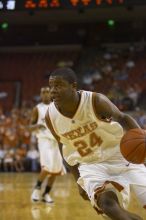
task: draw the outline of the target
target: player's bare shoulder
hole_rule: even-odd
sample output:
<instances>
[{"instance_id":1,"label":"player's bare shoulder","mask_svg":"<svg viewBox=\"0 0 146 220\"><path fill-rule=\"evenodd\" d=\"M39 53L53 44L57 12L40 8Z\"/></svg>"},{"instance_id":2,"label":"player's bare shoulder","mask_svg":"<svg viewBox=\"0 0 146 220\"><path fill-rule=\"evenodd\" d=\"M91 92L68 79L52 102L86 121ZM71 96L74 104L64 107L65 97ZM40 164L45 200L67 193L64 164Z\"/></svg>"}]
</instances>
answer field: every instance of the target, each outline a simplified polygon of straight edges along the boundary
<instances>
[{"instance_id":1,"label":"player's bare shoulder","mask_svg":"<svg viewBox=\"0 0 146 220\"><path fill-rule=\"evenodd\" d=\"M107 116L108 111L111 115L110 111L110 107L112 107L112 104L110 100L103 94L99 93L95 93L94 98L94 104L96 111L97 114L99 115L103 115L105 112Z\"/></svg>"},{"instance_id":2,"label":"player's bare shoulder","mask_svg":"<svg viewBox=\"0 0 146 220\"><path fill-rule=\"evenodd\" d=\"M100 104L105 104L106 103L111 104L111 102L108 98L108 97L101 93L96 93L97 103Z\"/></svg>"},{"instance_id":3,"label":"player's bare shoulder","mask_svg":"<svg viewBox=\"0 0 146 220\"><path fill-rule=\"evenodd\" d=\"M114 104L115 103L112 103L108 97L103 94L99 93L96 93L96 98L94 102L94 107L99 118L113 118L117 119L122 116L122 114L119 110Z\"/></svg>"}]
</instances>

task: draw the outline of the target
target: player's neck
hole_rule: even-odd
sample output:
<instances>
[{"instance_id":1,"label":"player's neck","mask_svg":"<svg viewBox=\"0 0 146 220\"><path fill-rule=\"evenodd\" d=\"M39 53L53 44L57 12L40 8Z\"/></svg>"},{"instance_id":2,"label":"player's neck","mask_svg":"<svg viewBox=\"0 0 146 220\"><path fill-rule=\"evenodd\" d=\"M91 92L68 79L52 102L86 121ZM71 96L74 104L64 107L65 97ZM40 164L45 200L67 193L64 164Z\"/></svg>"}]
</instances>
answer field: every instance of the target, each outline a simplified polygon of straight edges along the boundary
<instances>
[{"instance_id":1,"label":"player's neck","mask_svg":"<svg viewBox=\"0 0 146 220\"><path fill-rule=\"evenodd\" d=\"M65 104L65 103L61 106L56 106L60 113L64 115L65 116L69 117L73 117L78 108L80 102L81 96L82 95L78 92L76 92L74 96Z\"/></svg>"},{"instance_id":2,"label":"player's neck","mask_svg":"<svg viewBox=\"0 0 146 220\"><path fill-rule=\"evenodd\" d=\"M47 105L50 104L50 101L48 100L42 102Z\"/></svg>"}]
</instances>

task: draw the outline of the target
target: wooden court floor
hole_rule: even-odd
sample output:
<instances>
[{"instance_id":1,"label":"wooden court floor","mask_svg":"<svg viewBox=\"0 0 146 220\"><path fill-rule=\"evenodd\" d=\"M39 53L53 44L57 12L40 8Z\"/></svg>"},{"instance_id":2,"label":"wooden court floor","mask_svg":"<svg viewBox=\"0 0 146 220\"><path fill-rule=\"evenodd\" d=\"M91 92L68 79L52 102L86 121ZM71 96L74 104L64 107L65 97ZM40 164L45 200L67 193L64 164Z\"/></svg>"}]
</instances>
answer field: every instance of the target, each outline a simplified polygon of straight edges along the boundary
<instances>
[{"instance_id":1,"label":"wooden court floor","mask_svg":"<svg viewBox=\"0 0 146 220\"><path fill-rule=\"evenodd\" d=\"M77 188L72 175L68 174L64 176L58 177L57 178L53 188L51 194L55 202L53 205L47 205L42 202L35 204L30 201L30 196L34 185L37 178L38 174L34 173L0 173L0 220L100 220L104 219L100 216L98 216L91 206L89 202L85 201L79 196ZM139 213L144 220L146 220L146 211L142 209L136 200L134 195L132 195L131 203L129 209L130 210L136 213Z\"/></svg>"}]
</instances>

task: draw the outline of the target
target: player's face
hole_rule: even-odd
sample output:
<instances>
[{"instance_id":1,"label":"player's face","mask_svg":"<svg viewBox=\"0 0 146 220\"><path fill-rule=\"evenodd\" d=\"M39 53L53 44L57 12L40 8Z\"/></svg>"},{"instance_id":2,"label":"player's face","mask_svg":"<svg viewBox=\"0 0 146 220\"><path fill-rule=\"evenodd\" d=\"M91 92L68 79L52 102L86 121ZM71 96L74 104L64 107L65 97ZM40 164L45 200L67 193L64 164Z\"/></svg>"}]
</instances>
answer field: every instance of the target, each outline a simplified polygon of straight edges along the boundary
<instances>
[{"instance_id":1,"label":"player's face","mask_svg":"<svg viewBox=\"0 0 146 220\"><path fill-rule=\"evenodd\" d=\"M50 101L50 92L49 88L42 88L41 91L41 98L43 102L47 102Z\"/></svg>"},{"instance_id":2,"label":"player's face","mask_svg":"<svg viewBox=\"0 0 146 220\"><path fill-rule=\"evenodd\" d=\"M73 92L75 89L73 85L73 84L68 83L68 81L67 81L61 77L57 76L52 76L54 77L50 77L49 82L50 91L51 97L53 100L57 105L61 104L65 104L70 100L74 93Z\"/></svg>"}]
</instances>

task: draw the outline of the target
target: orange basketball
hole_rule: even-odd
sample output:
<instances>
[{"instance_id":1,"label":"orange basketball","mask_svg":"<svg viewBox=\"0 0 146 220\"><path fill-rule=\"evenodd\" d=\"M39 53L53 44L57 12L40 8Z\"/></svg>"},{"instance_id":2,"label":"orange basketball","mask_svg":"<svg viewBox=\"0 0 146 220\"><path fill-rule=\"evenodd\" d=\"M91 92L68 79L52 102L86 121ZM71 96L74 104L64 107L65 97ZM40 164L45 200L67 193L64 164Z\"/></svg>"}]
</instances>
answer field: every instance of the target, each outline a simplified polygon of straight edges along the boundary
<instances>
[{"instance_id":1,"label":"orange basketball","mask_svg":"<svg viewBox=\"0 0 146 220\"><path fill-rule=\"evenodd\" d=\"M146 131L142 129L138 128L134 129L132 129L125 133L121 140L120 147L121 152L125 159L130 162L132 163L139 164L144 163L144 161L146 157Z\"/></svg>"}]
</instances>

